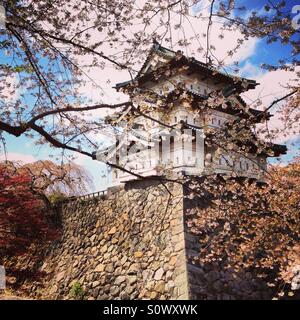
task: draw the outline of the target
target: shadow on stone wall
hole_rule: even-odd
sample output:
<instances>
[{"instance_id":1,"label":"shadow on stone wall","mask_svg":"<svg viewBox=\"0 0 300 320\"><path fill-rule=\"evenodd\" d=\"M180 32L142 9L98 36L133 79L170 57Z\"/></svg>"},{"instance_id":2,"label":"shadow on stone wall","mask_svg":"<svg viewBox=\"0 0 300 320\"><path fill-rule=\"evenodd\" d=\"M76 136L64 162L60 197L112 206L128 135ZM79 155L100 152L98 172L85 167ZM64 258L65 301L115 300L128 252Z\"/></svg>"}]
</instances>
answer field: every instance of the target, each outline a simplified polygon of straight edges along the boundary
<instances>
[{"instance_id":1,"label":"shadow on stone wall","mask_svg":"<svg viewBox=\"0 0 300 320\"><path fill-rule=\"evenodd\" d=\"M184 195L183 206L185 225L185 239L189 288L189 295L191 299L195 299L242 300L269 300L277 296L278 292L282 291L283 282L273 285L275 283L280 271L278 266L274 265L272 269L260 268L254 263L247 268L236 267L234 261L229 259L226 255L226 251L220 250L221 255L214 255L214 251L219 249L213 246L215 238L218 240L219 232L223 231L225 224L227 220L221 218L213 221L213 227L208 228L204 225L196 224L199 218L205 219L207 213L207 209L211 209L211 200L221 200L223 205L230 198L230 193L227 193L228 198L214 197L201 187L205 178L202 177L196 180L199 186L198 193L191 197L191 193L187 185L184 189ZM216 242L219 246L225 247L234 253L235 247L231 245L231 238L232 232L239 232L234 226L230 226L230 231L222 243ZM300 292L296 293L292 298L286 295L283 299L296 299L300 296ZM209 259L203 259L203 255L209 255L212 253L213 258ZM222 182L222 177L216 177L216 181ZM250 256L246 256L249 261L255 260ZM290 285L285 285L286 290Z\"/></svg>"}]
</instances>

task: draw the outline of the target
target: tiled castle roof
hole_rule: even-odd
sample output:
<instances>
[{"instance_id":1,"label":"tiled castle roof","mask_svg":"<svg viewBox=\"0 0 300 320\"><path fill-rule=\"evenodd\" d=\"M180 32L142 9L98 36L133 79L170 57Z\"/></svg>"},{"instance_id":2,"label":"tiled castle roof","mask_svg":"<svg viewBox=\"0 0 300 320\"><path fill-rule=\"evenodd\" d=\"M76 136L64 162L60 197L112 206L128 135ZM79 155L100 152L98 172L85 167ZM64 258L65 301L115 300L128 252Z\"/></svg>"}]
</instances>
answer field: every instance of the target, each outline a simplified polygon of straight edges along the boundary
<instances>
[{"instance_id":1,"label":"tiled castle roof","mask_svg":"<svg viewBox=\"0 0 300 320\"><path fill-rule=\"evenodd\" d=\"M254 80L244 78L230 75L230 74L223 72L211 65L209 65L194 58L190 58L185 56L180 52L176 52L160 45L158 42L154 41L154 43L144 63L134 79L132 80L116 84L114 88L119 89L125 87L135 82L142 83L150 79L153 74L152 70L145 70L145 68L151 59L152 53L155 53L168 59L170 61L166 63L174 67L182 65L187 65L195 71L201 71L205 74L218 78L223 81L228 83L233 84L238 87L242 91L255 88L258 83ZM241 85L243 82L245 86L244 90L242 90ZM180 58L178 58L178 53L180 53Z\"/></svg>"}]
</instances>

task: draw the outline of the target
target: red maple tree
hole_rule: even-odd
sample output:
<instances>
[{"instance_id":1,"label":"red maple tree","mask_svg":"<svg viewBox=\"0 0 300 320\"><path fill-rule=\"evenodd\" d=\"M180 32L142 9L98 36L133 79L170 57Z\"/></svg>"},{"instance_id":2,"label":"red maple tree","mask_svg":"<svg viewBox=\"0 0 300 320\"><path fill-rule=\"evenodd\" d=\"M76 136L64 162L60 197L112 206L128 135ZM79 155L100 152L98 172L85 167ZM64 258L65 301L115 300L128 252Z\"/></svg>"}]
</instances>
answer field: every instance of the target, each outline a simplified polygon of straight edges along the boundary
<instances>
[{"instance_id":1,"label":"red maple tree","mask_svg":"<svg viewBox=\"0 0 300 320\"><path fill-rule=\"evenodd\" d=\"M57 233L48 221L45 215L43 202L31 188L31 176L24 172L20 172L8 166L0 165L0 252L0 256L10 257L24 254L29 247L33 244L51 240L55 238Z\"/></svg>"}]
</instances>

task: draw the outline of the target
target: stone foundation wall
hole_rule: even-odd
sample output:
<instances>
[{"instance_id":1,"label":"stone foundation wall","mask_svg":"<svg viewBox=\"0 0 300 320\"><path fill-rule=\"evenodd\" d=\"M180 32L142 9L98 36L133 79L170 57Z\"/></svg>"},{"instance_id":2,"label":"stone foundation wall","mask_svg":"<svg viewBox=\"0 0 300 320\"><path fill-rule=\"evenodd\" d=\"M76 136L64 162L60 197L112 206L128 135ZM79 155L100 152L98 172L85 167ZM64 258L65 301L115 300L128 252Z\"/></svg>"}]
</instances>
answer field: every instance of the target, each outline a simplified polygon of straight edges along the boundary
<instances>
[{"instance_id":1,"label":"stone foundation wall","mask_svg":"<svg viewBox=\"0 0 300 320\"><path fill-rule=\"evenodd\" d=\"M41 269L50 274L46 290L49 298L62 299L70 298L69 293L75 282L79 282L83 290L85 299L188 299L188 293L184 238L182 207L182 189L177 185L168 185L168 191L164 185L155 184L149 185L137 182L126 189L109 194L107 198L86 202L78 200L63 206L62 213L63 235L61 240L51 252Z\"/></svg>"},{"instance_id":2,"label":"stone foundation wall","mask_svg":"<svg viewBox=\"0 0 300 320\"><path fill-rule=\"evenodd\" d=\"M123 189L110 192L106 198L88 201L77 200L64 205L62 209L63 234L61 241L49 249L50 253L41 269L49 274L49 280L46 285L46 297L53 299L69 299L71 290L75 283L79 283L84 294L84 299L270 299L272 295L271 291L261 279L257 279L249 272L234 273L233 270L225 270L217 263L208 265L199 263L195 265L192 258L199 253L199 240L196 233L190 229L189 220L196 214L201 213L201 203L185 198L182 186L178 184L163 185L158 183L135 182Z\"/></svg>"}]
</instances>

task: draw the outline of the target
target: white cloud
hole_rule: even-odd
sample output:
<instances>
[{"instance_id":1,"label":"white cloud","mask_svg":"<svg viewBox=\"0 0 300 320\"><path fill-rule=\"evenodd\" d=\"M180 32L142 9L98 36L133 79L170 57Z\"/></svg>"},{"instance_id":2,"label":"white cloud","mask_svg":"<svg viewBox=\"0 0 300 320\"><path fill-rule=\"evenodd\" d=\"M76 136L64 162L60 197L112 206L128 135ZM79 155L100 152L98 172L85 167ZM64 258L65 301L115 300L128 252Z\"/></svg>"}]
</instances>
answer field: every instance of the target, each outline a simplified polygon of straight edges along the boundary
<instances>
[{"instance_id":1,"label":"white cloud","mask_svg":"<svg viewBox=\"0 0 300 320\"><path fill-rule=\"evenodd\" d=\"M255 52L259 39L255 38L244 39L244 35L236 28L224 29L224 18L214 16L212 19L212 24L210 28L209 39L209 45L211 45L216 49L212 51L213 56L219 61L224 62L227 66L236 61L241 62L252 56ZM193 29L198 31L199 33L206 33L210 14L211 1L207 0L204 0L193 6L191 11L193 15L197 17L201 16L201 19L194 18L191 22L193 25ZM233 55L227 54L236 47L237 43L242 39L244 41L236 52L233 52ZM202 45L205 51L207 46L206 39L205 37ZM184 27L187 30L191 29L190 23L186 23ZM192 46L198 45L195 40ZM218 6L215 2L214 9Z\"/></svg>"},{"instance_id":2,"label":"white cloud","mask_svg":"<svg viewBox=\"0 0 300 320\"><path fill-rule=\"evenodd\" d=\"M258 75L255 77L256 81L260 83L254 90L251 90L243 94L243 97L247 103L251 106L260 101L262 102L260 109L267 108L273 101L286 95L290 91L287 87L288 84L292 84L297 77L295 72L279 70L265 73L261 72L259 67L248 64L245 68L246 72L250 72L254 75ZM286 101L284 100L270 108L271 115L273 114L268 124L269 130L277 129L281 129L282 133L276 137L275 142L280 143L284 143L288 142L295 141L299 138L299 133L291 128L285 129L284 132L287 135L283 135L284 123L280 118L281 116L279 111Z\"/></svg>"},{"instance_id":3,"label":"white cloud","mask_svg":"<svg viewBox=\"0 0 300 320\"><path fill-rule=\"evenodd\" d=\"M263 76L266 72L260 68L248 61L246 61L244 65L239 70L240 77L241 76L250 79L254 79L254 80L262 78Z\"/></svg>"},{"instance_id":4,"label":"white cloud","mask_svg":"<svg viewBox=\"0 0 300 320\"><path fill-rule=\"evenodd\" d=\"M1 154L0 157L0 161L4 161L6 160L19 162L23 164L31 163L37 161L33 156L29 155L27 155L19 153L14 153L10 152L6 154Z\"/></svg>"},{"instance_id":5,"label":"white cloud","mask_svg":"<svg viewBox=\"0 0 300 320\"><path fill-rule=\"evenodd\" d=\"M235 48L238 42L238 40L243 38L243 36L239 30L229 30L221 31L221 26L219 23L215 23L212 27L210 39L210 43L217 49L214 52L215 56L217 57L219 61L223 61L227 66L230 65L236 61L240 63L252 56L255 52L259 40L255 38L251 38L243 43L236 52L233 52L233 55L229 55L229 52ZM218 36L222 33L223 37L222 39Z\"/></svg>"},{"instance_id":6,"label":"white cloud","mask_svg":"<svg viewBox=\"0 0 300 320\"><path fill-rule=\"evenodd\" d=\"M260 83L255 89L247 92L243 95L245 99L249 104L258 99L261 99L264 105L267 106L277 98L282 96L288 92L286 86L293 83L293 79L297 78L295 72L291 72L280 70L269 72L261 73L261 68L253 66L248 66L252 73L253 74L257 74L256 81ZM255 68L257 69L255 72Z\"/></svg>"}]
</instances>

